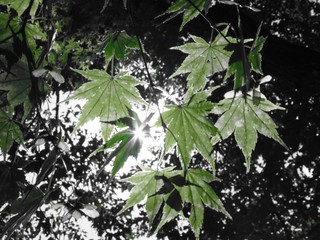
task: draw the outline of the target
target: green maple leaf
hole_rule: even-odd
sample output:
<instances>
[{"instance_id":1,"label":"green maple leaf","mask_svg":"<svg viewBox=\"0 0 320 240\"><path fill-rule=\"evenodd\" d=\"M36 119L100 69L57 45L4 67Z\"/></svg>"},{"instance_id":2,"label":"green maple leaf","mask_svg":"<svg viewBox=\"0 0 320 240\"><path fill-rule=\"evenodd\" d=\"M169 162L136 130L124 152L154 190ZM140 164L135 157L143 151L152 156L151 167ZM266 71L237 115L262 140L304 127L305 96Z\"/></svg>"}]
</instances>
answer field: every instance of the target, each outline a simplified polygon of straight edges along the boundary
<instances>
[{"instance_id":1,"label":"green maple leaf","mask_svg":"<svg viewBox=\"0 0 320 240\"><path fill-rule=\"evenodd\" d=\"M251 50L248 56L248 60L250 61L252 69L253 70L258 73L263 74L262 71L261 67L262 59L261 53L260 53L267 38L266 37L258 36L257 36L251 48Z\"/></svg>"},{"instance_id":2,"label":"green maple leaf","mask_svg":"<svg viewBox=\"0 0 320 240\"><path fill-rule=\"evenodd\" d=\"M258 137L257 132L263 135L273 139L278 142L287 149L285 144L280 137L276 129L277 127L271 118L266 112L277 109L284 109L274 104L263 98L259 105L254 104L253 99L250 95L247 95L245 100L244 95L240 95L234 99L225 99L219 102L218 106L212 112L219 114L224 113L219 118L215 125L219 129L220 135L214 136L212 139L212 144L216 144L220 139L220 138L225 139L229 137L234 131L235 138L246 159L246 163L247 173L250 169L250 160L253 149L254 150Z\"/></svg>"},{"instance_id":3,"label":"green maple leaf","mask_svg":"<svg viewBox=\"0 0 320 240\"><path fill-rule=\"evenodd\" d=\"M117 60L122 61L124 60L130 49L139 49L139 43L137 37L134 37L130 36L125 32L120 32L108 35L106 40L105 41L105 57L107 66L110 63L111 59L115 57Z\"/></svg>"},{"instance_id":4,"label":"green maple leaf","mask_svg":"<svg viewBox=\"0 0 320 240\"><path fill-rule=\"evenodd\" d=\"M166 13L175 13L179 14L183 12L183 19L182 23L180 27L180 32L186 24L190 21L195 18L200 14L199 10L202 11L203 11L206 5L206 1L202 0L189 0L198 8L196 8L186 0L178 0L167 9Z\"/></svg>"},{"instance_id":5,"label":"green maple leaf","mask_svg":"<svg viewBox=\"0 0 320 240\"><path fill-rule=\"evenodd\" d=\"M29 95L31 88L31 81L29 76L29 72L27 68L27 66L21 64L17 64L13 66L11 70L12 74L8 74L4 73L0 74L0 89L3 90L8 91L7 95L7 99L10 104L14 106L19 105L19 104L29 102Z\"/></svg>"},{"instance_id":6,"label":"green maple leaf","mask_svg":"<svg viewBox=\"0 0 320 240\"><path fill-rule=\"evenodd\" d=\"M123 121L122 125L126 126L126 129L115 134L109 139L104 136L106 143L94 151L89 157L99 152L112 148L115 148L110 154L105 161L105 164L108 164L114 158L114 162L111 174L112 177L114 177L118 171L119 171L130 156L137 157L142 145L142 140L135 134L138 129L146 134L149 128L146 121L149 121L153 114L150 114L143 123L139 119L137 114L129 109L130 118L119 119Z\"/></svg>"},{"instance_id":7,"label":"green maple leaf","mask_svg":"<svg viewBox=\"0 0 320 240\"><path fill-rule=\"evenodd\" d=\"M205 205L206 206L224 214L228 217L231 218L229 214L224 208L222 203L216 194L213 190L208 183L217 180L213 175L206 171L201 169L188 169L186 177L188 184L182 187L180 192L182 199L184 203L188 202L191 203L191 213L189 219L190 224L194 232L197 239L199 238L201 228L203 223Z\"/></svg>"},{"instance_id":8,"label":"green maple leaf","mask_svg":"<svg viewBox=\"0 0 320 240\"><path fill-rule=\"evenodd\" d=\"M210 154L212 150L212 146L209 139L217 133L216 129L213 124L206 119L206 118L213 106L213 104L206 101L206 99L212 91L207 91L205 92L200 92L196 94L190 99L189 103L186 103L180 106L173 105L167 106L168 110L162 113L162 118L168 129L165 136L165 147L164 151L167 153L177 144L177 150L182 163L183 168L187 168L191 158L191 152L196 148L211 165L214 170L214 160ZM157 124L161 124L160 119Z\"/></svg>"},{"instance_id":9,"label":"green maple leaf","mask_svg":"<svg viewBox=\"0 0 320 240\"><path fill-rule=\"evenodd\" d=\"M186 203L191 203L191 214L189 218L189 222L193 229L197 238L198 238L203 221L204 210L206 206L224 214L228 217L231 218L216 194L208 183L218 180L218 179L210 173L201 169L188 169L184 178L185 171L181 170L172 171L172 167L157 171L147 168L124 180L136 186L132 188L129 198L124 207L120 212L121 213L136 204L140 203L147 196L146 208L150 223L154 222L156 216L161 210L161 218L157 224L155 232L158 232L164 224L175 218L177 215L182 214L182 206Z\"/></svg>"},{"instance_id":10,"label":"green maple leaf","mask_svg":"<svg viewBox=\"0 0 320 240\"><path fill-rule=\"evenodd\" d=\"M4 154L9 150L13 143L15 141L19 143L23 143L23 135L19 127L16 123L14 123L10 117L11 114L12 116L12 112L8 113L6 112L2 109L0 109L0 148Z\"/></svg>"},{"instance_id":11,"label":"green maple leaf","mask_svg":"<svg viewBox=\"0 0 320 240\"><path fill-rule=\"evenodd\" d=\"M110 122L125 117L129 117L128 109L132 109L132 104L145 104L145 102L140 95L138 90L135 86L142 83L139 80L123 72L113 77L102 70L89 70L85 71L77 70L73 70L91 81L84 84L73 93L66 101L72 99L86 99L87 101L83 108L82 107L81 115L75 130L88 121L99 117L101 121Z\"/></svg>"},{"instance_id":12,"label":"green maple leaf","mask_svg":"<svg viewBox=\"0 0 320 240\"><path fill-rule=\"evenodd\" d=\"M232 56L230 57L229 66L225 78L226 79L234 75L235 77L234 85L234 89L237 89L241 87L245 84L245 74L244 67L245 65L243 57L241 53L242 51L242 46L240 42L238 43L232 43L227 46L226 49L232 51ZM266 38L259 35L261 25L260 25L253 43L247 56L248 66L250 72L252 70L263 75L261 67L262 60L261 51L266 40ZM244 42L245 43L252 41L252 39L245 39Z\"/></svg>"},{"instance_id":13,"label":"green maple leaf","mask_svg":"<svg viewBox=\"0 0 320 240\"><path fill-rule=\"evenodd\" d=\"M11 106L15 106L23 104L24 108L24 113L26 116L31 108L31 105L29 97L32 86L30 75L27 65L24 62L20 61L18 63L11 67L9 74L5 73L0 74L0 89L3 90L8 91L7 95L7 99ZM42 80L37 80L39 92L44 92L47 90L47 86Z\"/></svg>"},{"instance_id":14,"label":"green maple leaf","mask_svg":"<svg viewBox=\"0 0 320 240\"><path fill-rule=\"evenodd\" d=\"M129 208L141 202L146 196L150 196L151 201L147 202L147 206L148 216L151 222L154 218L157 213L156 209L160 210L160 206L162 202L162 197L160 197L161 202L157 199L153 201L152 197L156 196L155 193L158 192L163 185L163 181L156 180L156 176L161 176L166 172L170 172L174 168L170 167L162 170L163 171L154 170L150 168L144 168L143 171L138 172L132 176L128 178L124 179L124 181L128 182L135 185L130 191L130 195L125 205L122 209L118 214L121 214Z\"/></svg>"},{"instance_id":15,"label":"green maple leaf","mask_svg":"<svg viewBox=\"0 0 320 240\"><path fill-rule=\"evenodd\" d=\"M219 33L214 40L210 43L199 37L190 35L194 42L171 48L172 49L181 51L189 55L182 63L181 65L171 77L176 76L180 74L189 73L187 78L188 86L188 91L193 93L200 89L204 87L207 82L207 77L211 76L216 73L227 69L229 60L231 55L230 51L225 50L225 48L228 44L227 40ZM227 34L228 28L225 28L222 32L223 36ZM234 42L233 38L228 38L228 40Z\"/></svg>"}]
</instances>

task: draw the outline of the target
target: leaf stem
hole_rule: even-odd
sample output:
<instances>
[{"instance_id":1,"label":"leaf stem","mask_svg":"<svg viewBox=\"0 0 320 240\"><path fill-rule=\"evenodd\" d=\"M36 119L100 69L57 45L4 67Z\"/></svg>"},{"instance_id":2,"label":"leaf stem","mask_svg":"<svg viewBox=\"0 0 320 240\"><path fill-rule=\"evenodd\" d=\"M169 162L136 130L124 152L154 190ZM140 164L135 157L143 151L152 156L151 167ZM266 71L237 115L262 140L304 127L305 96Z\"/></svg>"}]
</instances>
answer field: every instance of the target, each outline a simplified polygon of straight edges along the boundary
<instances>
[{"instance_id":1,"label":"leaf stem","mask_svg":"<svg viewBox=\"0 0 320 240\"><path fill-rule=\"evenodd\" d=\"M111 70L111 76L113 80L114 74L114 57L113 55L111 62L111 68L110 72Z\"/></svg>"},{"instance_id":2,"label":"leaf stem","mask_svg":"<svg viewBox=\"0 0 320 240\"><path fill-rule=\"evenodd\" d=\"M222 33L217 27L215 23L211 23L210 21L202 12L191 0L186 0L188 3L198 11L200 16L209 24L210 28L215 30L219 34L230 44L232 43L227 38L227 36ZM210 36L210 43L211 41L213 37L213 36ZM213 35L213 31L212 34Z\"/></svg>"}]
</instances>

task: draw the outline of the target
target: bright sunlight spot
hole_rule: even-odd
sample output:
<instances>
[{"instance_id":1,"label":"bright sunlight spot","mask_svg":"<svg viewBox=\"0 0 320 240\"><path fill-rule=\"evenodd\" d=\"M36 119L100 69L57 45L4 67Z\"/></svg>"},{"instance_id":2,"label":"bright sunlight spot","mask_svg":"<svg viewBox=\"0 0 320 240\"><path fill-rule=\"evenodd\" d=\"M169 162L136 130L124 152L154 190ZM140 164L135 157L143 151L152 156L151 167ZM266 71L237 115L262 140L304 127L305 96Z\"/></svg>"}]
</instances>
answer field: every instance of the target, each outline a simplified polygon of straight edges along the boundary
<instances>
[{"instance_id":1,"label":"bright sunlight spot","mask_svg":"<svg viewBox=\"0 0 320 240\"><path fill-rule=\"evenodd\" d=\"M140 140L143 141L145 140L146 133L144 132L142 127L138 127L140 128L135 129L133 132L135 138Z\"/></svg>"}]
</instances>

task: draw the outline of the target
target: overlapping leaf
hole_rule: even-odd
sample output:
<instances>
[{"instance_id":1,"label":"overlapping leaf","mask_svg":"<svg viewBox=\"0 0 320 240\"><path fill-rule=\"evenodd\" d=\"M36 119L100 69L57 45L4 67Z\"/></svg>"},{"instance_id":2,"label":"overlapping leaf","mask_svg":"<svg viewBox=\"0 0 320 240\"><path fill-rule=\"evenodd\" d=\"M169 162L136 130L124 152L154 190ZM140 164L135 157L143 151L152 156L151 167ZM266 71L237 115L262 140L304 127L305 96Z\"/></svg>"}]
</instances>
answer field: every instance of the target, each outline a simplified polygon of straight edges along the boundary
<instances>
[{"instance_id":1,"label":"overlapping leaf","mask_svg":"<svg viewBox=\"0 0 320 240\"><path fill-rule=\"evenodd\" d=\"M204 210L206 206L224 214L229 218L232 218L229 214L224 208L222 203L219 198L213 190L213 189L207 184L217 179L213 175L206 171L201 169L189 169L186 176L186 181L189 183L182 187L180 193L181 193L182 201L191 203L191 211L189 219L190 224L198 239L202 225L204 216Z\"/></svg>"},{"instance_id":2,"label":"overlapping leaf","mask_svg":"<svg viewBox=\"0 0 320 240\"><path fill-rule=\"evenodd\" d=\"M119 32L117 33L108 35L108 36L105 42L105 56L106 62L108 65L112 58L114 58L114 57L118 60L123 61L128 53L129 49L138 49L139 45L137 37L134 37L130 36L125 32Z\"/></svg>"},{"instance_id":3,"label":"overlapping leaf","mask_svg":"<svg viewBox=\"0 0 320 240\"><path fill-rule=\"evenodd\" d=\"M114 121L120 118L129 116L128 109L132 109L132 104L145 104L145 102L140 95L138 90L135 86L142 83L139 80L125 73L120 73L113 77L101 70L89 70L85 71L77 70L73 70L91 81L84 84L72 94L73 95L66 100L75 99L86 99L87 101L82 109L78 124L77 123L76 129L88 121L99 117L101 121L109 122Z\"/></svg>"},{"instance_id":4,"label":"overlapping leaf","mask_svg":"<svg viewBox=\"0 0 320 240\"><path fill-rule=\"evenodd\" d=\"M266 112L277 109L282 109L282 108L273 104L266 99L262 99L259 105L255 105L251 96L247 95L246 100L242 94L234 99L223 99L213 111L213 112L219 114L224 113L218 120L215 125L219 130L220 134L213 137L212 140L212 144L216 144L221 138L226 139L234 132L236 140L245 157L247 170L248 172L250 168L250 160L252 152L255 147L258 137L257 132L263 135L273 139L285 147L287 147L280 137L276 129L277 127L271 118Z\"/></svg>"},{"instance_id":5,"label":"overlapping leaf","mask_svg":"<svg viewBox=\"0 0 320 240\"><path fill-rule=\"evenodd\" d=\"M23 135L18 125L11 119L9 114L2 109L0 109L0 149L5 153L9 150L12 145L14 141L21 143L23 142Z\"/></svg>"},{"instance_id":6,"label":"overlapping leaf","mask_svg":"<svg viewBox=\"0 0 320 240\"><path fill-rule=\"evenodd\" d=\"M181 65L171 77L176 76L180 74L189 73L187 78L188 84L188 91L193 93L200 89L204 87L207 82L207 77L211 76L216 73L227 69L229 60L231 55L230 51L225 50L225 48L230 41L235 41L231 38L228 38L228 42L221 34L218 34L214 40L210 43L199 37L191 35L194 42L171 48L172 49L181 51L184 53L188 54L188 55ZM227 34L228 28L225 28L221 33L225 36Z\"/></svg>"},{"instance_id":7,"label":"overlapping leaf","mask_svg":"<svg viewBox=\"0 0 320 240\"><path fill-rule=\"evenodd\" d=\"M259 36L260 28L259 29L255 39L247 56L242 55L242 49L243 47L241 42L236 43L232 43L227 46L226 49L232 51L232 56L230 57L229 66L225 78L226 79L234 75L235 78L234 83L234 89L237 89L241 87L245 84L245 71L244 66L247 66L249 74L251 70L252 70L262 75L261 63L262 63L261 51L266 40L266 37ZM251 41L253 39L245 39L243 44Z\"/></svg>"},{"instance_id":8,"label":"overlapping leaf","mask_svg":"<svg viewBox=\"0 0 320 240\"><path fill-rule=\"evenodd\" d=\"M183 167L187 169L191 158L191 152L196 148L211 165L214 170L214 160L210 154L212 150L212 146L209 139L217 133L216 129L213 124L206 119L206 117L214 105L206 100L211 91L199 92L192 97L189 103L186 103L180 106L173 105L167 106L168 110L162 114L162 119L168 128L165 138L165 152L169 151L176 145ZM162 124L159 120L157 124Z\"/></svg>"},{"instance_id":9,"label":"overlapping leaf","mask_svg":"<svg viewBox=\"0 0 320 240\"><path fill-rule=\"evenodd\" d=\"M17 64L12 67L11 72L13 72L8 74L4 73L0 74L0 89L3 90L8 91L7 95L7 99L10 104L14 106L18 105L19 104L29 102L29 96L28 98L31 88L31 82L27 68L27 66L23 64Z\"/></svg>"},{"instance_id":10,"label":"overlapping leaf","mask_svg":"<svg viewBox=\"0 0 320 240\"><path fill-rule=\"evenodd\" d=\"M146 203L148 216L151 223L156 224L156 233L163 225L182 213L182 208L186 202L191 204L191 213L189 219L190 224L194 231L197 238L199 237L201 227L203 222L204 210L206 206L224 214L228 217L231 218L227 211L224 208L222 203L208 183L217 180L211 173L201 169L188 169L185 179L183 176L185 172L180 170L172 171L172 167L161 171L157 171L150 169L144 169L143 171L139 172L125 180L135 185L132 189L126 204L120 212L121 213L134 205L139 203L147 196L147 201ZM160 220L158 222L154 222L156 215L159 216L159 210L161 214Z\"/></svg>"},{"instance_id":11,"label":"overlapping leaf","mask_svg":"<svg viewBox=\"0 0 320 240\"><path fill-rule=\"evenodd\" d=\"M142 141L136 134L137 128L140 131L147 133L149 127L146 122L151 118L153 114L150 114L146 121L142 123L139 119L137 114L129 109L130 118L119 119L124 121L123 125L128 127L124 130L119 132L114 135L109 139L104 137L106 143L102 146L95 150L90 156L97 153L108 149L113 148L114 150L110 153L105 162L107 164L114 158L113 168L112 169L111 176L114 177L118 171L119 171L130 156L137 157L139 152L140 152Z\"/></svg>"},{"instance_id":12,"label":"overlapping leaf","mask_svg":"<svg viewBox=\"0 0 320 240\"><path fill-rule=\"evenodd\" d=\"M248 56L248 60L250 61L252 69L253 70L258 73L262 74L262 67L261 69L262 58L261 53L260 53L267 38L262 36L257 36L253 44L250 52Z\"/></svg>"},{"instance_id":13,"label":"overlapping leaf","mask_svg":"<svg viewBox=\"0 0 320 240\"><path fill-rule=\"evenodd\" d=\"M139 172L128 178L123 180L135 185L131 190L129 198L123 208L119 213L120 214L129 208L139 203L147 196L151 196L157 192L163 186L163 182L156 179L155 176L163 174L165 172L170 171L174 168L167 168L162 171L157 171L150 168L145 168L143 171ZM152 208L148 215L150 220L153 220L156 214L154 207L159 210L160 206L150 202L146 204L150 204ZM162 204L162 198L161 201Z\"/></svg>"},{"instance_id":14,"label":"overlapping leaf","mask_svg":"<svg viewBox=\"0 0 320 240\"><path fill-rule=\"evenodd\" d=\"M199 11L203 11L207 3L206 2L212 1L210 0L190 0L190 2L187 0L178 0L170 6L166 12L167 13L176 13L178 14L183 12L183 19L182 23L180 27L180 32L186 24L193 19L197 17L200 13ZM193 5L190 3L192 1Z\"/></svg>"}]
</instances>

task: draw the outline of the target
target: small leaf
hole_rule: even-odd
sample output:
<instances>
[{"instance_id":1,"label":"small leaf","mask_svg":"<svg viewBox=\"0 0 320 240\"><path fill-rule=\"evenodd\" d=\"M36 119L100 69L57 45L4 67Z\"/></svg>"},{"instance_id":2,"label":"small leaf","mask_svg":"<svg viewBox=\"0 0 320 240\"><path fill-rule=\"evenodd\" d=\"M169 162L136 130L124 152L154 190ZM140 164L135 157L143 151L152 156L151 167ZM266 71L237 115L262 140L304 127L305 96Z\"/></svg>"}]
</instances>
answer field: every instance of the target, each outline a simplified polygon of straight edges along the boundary
<instances>
[{"instance_id":1,"label":"small leaf","mask_svg":"<svg viewBox=\"0 0 320 240\"><path fill-rule=\"evenodd\" d=\"M251 48L250 52L248 56L248 60L249 60L251 64L252 70L258 73L262 74L261 64L262 62L262 58L261 53L260 53L267 38L260 36L259 35L261 27L261 23L260 25L257 32L256 37Z\"/></svg>"},{"instance_id":2,"label":"small leaf","mask_svg":"<svg viewBox=\"0 0 320 240\"><path fill-rule=\"evenodd\" d=\"M65 79L64 78L61 74L56 71L49 71L49 73L55 81L56 81L61 84L65 82Z\"/></svg>"},{"instance_id":3,"label":"small leaf","mask_svg":"<svg viewBox=\"0 0 320 240\"><path fill-rule=\"evenodd\" d=\"M37 69L33 71L32 70L32 75L35 77L40 77L49 71L46 69Z\"/></svg>"},{"instance_id":4,"label":"small leaf","mask_svg":"<svg viewBox=\"0 0 320 240\"><path fill-rule=\"evenodd\" d=\"M170 6L166 12L167 13L182 13L183 11L183 19L182 23L180 27L180 31L182 30L185 25L200 14L199 10L202 11L204 10L206 2L203 0L190 0L194 5L194 6L187 1L189 0L178 0ZM207 6L208 7L209 7L208 3Z\"/></svg>"},{"instance_id":5,"label":"small leaf","mask_svg":"<svg viewBox=\"0 0 320 240\"><path fill-rule=\"evenodd\" d=\"M70 152L70 147L67 145L68 144L63 141L60 141L58 144L58 146L61 150L62 152L66 153Z\"/></svg>"},{"instance_id":6,"label":"small leaf","mask_svg":"<svg viewBox=\"0 0 320 240\"><path fill-rule=\"evenodd\" d=\"M139 45L137 37L133 37L129 36L126 32L119 32L112 34L108 35L107 39L105 41L105 57L107 66L110 63L111 59L115 57L116 59L120 61L124 61L125 57L129 53L130 49L139 49Z\"/></svg>"},{"instance_id":7,"label":"small leaf","mask_svg":"<svg viewBox=\"0 0 320 240\"><path fill-rule=\"evenodd\" d=\"M83 208L80 209L80 211L84 213L86 215L92 218L96 218L99 217L100 214L99 213L96 209L98 207L91 205L84 205Z\"/></svg>"},{"instance_id":8,"label":"small leaf","mask_svg":"<svg viewBox=\"0 0 320 240\"><path fill-rule=\"evenodd\" d=\"M46 142L44 138L40 138L36 140L35 145L35 146L39 146L45 144L45 142Z\"/></svg>"},{"instance_id":9,"label":"small leaf","mask_svg":"<svg viewBox=\"0 0 320 240\"><path fill-rule=\"evenodd\" d=\"M75 210L74 210L71 215L73 216L71 217L73 217L77 220L81 218L81 213L79 211Z\"/></svg>"}]
</instances>

